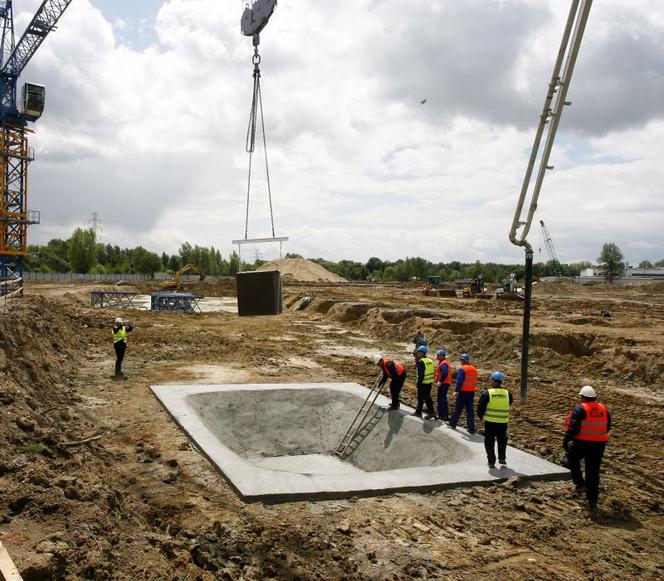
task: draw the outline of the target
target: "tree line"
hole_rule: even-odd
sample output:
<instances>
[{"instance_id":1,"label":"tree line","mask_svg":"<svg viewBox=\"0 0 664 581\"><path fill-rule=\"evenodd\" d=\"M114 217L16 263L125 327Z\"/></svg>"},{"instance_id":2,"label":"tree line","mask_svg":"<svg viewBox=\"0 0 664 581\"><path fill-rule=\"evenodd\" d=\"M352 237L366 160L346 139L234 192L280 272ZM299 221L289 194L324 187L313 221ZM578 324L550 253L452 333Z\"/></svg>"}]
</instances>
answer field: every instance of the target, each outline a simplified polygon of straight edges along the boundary
<instances>
[{"instance_id":1,"label":"tree line","mask_svg":"<svg viewBox=\"0 0 664 581\"><path fill-rule=\"evenodd\" d=\"M29 271L46 272L70 272L99 274L114 273L138 273L148 275L159 273L173 273L187 264L195 265L200 272L207 275L232 275L239 271L239 258L234 251L226 260L215 247L206 248L186 242L181 245L177 254L170 255L164 252L160 254L147 250L141 246L123 249L116 245L98 243L94 229L77 228L68 240L54 239L43 245L29 245L25 260L25 269Z\"/></svg>"},{"instance_id":2,"label":"tree line","mask_svg":"<svg viewBox=\"0 0 664 581\"><path fill-rule=\"evenodd\" d=\"M100 274L111 273L138 273L148 275L159 273L173 273L187 264L195 265L199 272L206 275L233 275L241 269L238 254L234 251L227 257L222 256L218 249L183 243L176 254L156 253L141 247L123 249L116 245L98 243L94 229L77 228L68 240L54 239L43 245L30 245L26 256L25 267L27 271L50 272L71 272ZM312 260L330 271L350 280L404 282L415 280L423 281L432 276L440 277L444 281L453 281L466 278L472 279L481 275L486 282L498 283L513 273L520 279L524 276L524 264L501 264L490 262L433 262L420 257L410 257L393 261L383 260L377 257L372 257L366 262L343 260L336 262L317 257ZM556 276L570 277L579 276L581 270L592 267L591 263L586 261L564 264L553 261L535 263L533 268L535 277ZM599 268L609 280L622 275L625 265L622 253L614 243L606 243L603 247L598 260ZM254 270L265 262L258 258L252 263L242 262L242 270ZM642 268L664 266L664 259L654 263L643 261L638 265ZM286 258L303 258L299 254L289 254Z\"/></svg>"}]
</instances>

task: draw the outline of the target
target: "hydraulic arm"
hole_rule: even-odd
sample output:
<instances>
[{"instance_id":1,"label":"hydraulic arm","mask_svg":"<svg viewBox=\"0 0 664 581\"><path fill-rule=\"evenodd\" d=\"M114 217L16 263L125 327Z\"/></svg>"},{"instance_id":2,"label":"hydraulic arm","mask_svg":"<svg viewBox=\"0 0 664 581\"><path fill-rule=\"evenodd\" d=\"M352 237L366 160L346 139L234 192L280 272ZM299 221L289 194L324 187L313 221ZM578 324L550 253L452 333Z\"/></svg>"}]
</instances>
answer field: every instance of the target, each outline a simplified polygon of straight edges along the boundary
<instances>
[{"instance_id":1,"label":"hydraulic arm","mask_svg":"<svg viewBox=\"0 0 664 581\"><path fill-rule=\"evenodd\" d=\"M529 338L532 282L533 249L527 238L533 220L546 171L554 168L548 163L564 107L572 103L565 101L593 0L572 0L571 6L557 58L547 92L544 105L509 235L509 239L513 244L523 247L525 251L525 293L521 364L521 400L525 402L527 395ZM540 158L537 174L526 217L522 218L533 173L538 157ZM543 150L541 143L547 124L549 127Z\"/></svg>"}]
</instances>

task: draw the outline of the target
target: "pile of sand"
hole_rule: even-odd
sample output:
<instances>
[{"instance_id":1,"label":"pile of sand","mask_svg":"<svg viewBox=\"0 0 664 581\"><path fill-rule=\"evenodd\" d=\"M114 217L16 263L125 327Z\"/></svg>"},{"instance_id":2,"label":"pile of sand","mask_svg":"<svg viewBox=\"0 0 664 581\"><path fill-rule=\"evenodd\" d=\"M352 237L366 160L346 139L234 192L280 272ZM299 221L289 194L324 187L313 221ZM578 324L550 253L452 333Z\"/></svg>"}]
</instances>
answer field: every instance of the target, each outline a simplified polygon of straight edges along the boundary
<instances>
[{"instance_id":1,"label":"pile of sand","mask_svg":"<svg viewBox=\"0 0 664 581\"><path fill-rule=\"evenodd\" d=\"M342 277L327 270L318 264L305 259L295 258L287 258L285 259L271 261L262 265L258 270L260 271L269 270L278 270L282 275L284 281L301 282L340 283L348 281Z\"/></svg>"}]
</instances>

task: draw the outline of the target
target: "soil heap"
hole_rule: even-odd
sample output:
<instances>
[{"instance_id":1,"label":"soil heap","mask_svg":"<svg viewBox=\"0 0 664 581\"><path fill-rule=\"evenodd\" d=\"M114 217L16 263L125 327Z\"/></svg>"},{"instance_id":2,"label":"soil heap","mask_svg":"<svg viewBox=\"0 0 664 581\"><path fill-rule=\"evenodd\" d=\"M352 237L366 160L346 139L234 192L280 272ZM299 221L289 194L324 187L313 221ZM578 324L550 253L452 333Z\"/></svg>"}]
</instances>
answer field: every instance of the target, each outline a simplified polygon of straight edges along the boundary
<instances>
[{"instance_id":1,"label":"soil heap","mask_svg":"<svg viewBox=\"0 0 664 581\"><path fill-rule=\"evenodd\" d=\"M263 265L257 270L261 271L270 270L278 270L282 275L284 281L289 282L310 282L333 283L342 283L348 281L340 276L329 271L320 265L309 260L298 258L287 258L268 262Z\"/></svg>"}]
</instances>

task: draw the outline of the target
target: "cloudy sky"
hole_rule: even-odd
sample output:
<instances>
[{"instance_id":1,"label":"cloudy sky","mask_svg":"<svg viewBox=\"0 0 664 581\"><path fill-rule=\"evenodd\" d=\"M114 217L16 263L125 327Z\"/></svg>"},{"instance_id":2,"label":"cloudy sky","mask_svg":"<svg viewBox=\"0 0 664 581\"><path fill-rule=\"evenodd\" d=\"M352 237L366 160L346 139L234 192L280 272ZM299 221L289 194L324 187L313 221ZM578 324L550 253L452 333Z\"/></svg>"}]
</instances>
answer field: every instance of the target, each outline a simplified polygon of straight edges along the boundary
<instances>
[{"instance_id":1,"label":"cloudy sky","mask_svg":"<svg viewBox=\"0 0 664 581\"><path fill-rule=\"evenodd\" d=\"M522 261L523 253L506 239L569 5L567 0L355 0L281 0L261 37L263 95L277 235L291 236L287 249L311 257L366 259L373 255L388 259L419 255L436 261L473 260ZM239 34L242 0L74 0L54 33L49 36L20 79L47 85L47 107L31 139L38 159L31 165L29 207L40 210L43 224L30 228L31 244L69 235L75 226L86 226L93 211L102 216L104 242L174 252L184 240L230 252L232 239L243 236L248 157L244 145L251 93L251 40ZM616 242L630 262L664 259L664 4L659 0L604 0L595 2L568 98L574 102L563 118L536 217L546 221L562 261L597 258L603 242ZM248 237L270 236L267 197L263 173L255 172ZM21 33L40 0L15 1L17 33ZM529 237L545 259L539 227ZM258 249L263 257L272 258L278 249L267 245Z\"/></svg>"}]
</instances>

